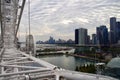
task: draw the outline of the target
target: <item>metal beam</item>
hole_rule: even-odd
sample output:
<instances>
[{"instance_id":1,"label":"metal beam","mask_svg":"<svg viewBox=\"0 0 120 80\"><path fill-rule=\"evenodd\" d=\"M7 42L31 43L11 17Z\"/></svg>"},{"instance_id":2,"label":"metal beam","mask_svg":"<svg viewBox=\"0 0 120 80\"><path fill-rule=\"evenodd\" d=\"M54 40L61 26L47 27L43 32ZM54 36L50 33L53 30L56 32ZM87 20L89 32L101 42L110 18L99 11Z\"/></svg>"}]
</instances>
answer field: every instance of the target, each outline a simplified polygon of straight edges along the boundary
<instances>
[{"instance_id":1,"label":"metal beam","mask_svg":"<svg viewBox=\"0 0 120 80\"><path fill-rule=\"evenodd\" d=\"M28 74L33 73L42 72L46 71L50 71L50 69L48 68L42 68L44 69L39 69L26 71L23 71L11 73L0 74L0 77L4 77L16 75ZM52 71L51 72L52 74Z\"/></svg>"},{"instance_id":2,"label":"metal beam","mask_svg":"<svg viewBox=\"0 0 120 80\"><path fill-rule=\"evenodd\" d=\"M15 59L10 61L6 61L3 63L11 63L19 61L27 60L28 58L26 56L25 58L17 59Z\"/></svg>"},{"instance_id":3,"label":"metal beam","mask_svg":"<svg viewBox=\"0 0 120 80\"><path fill-rule=\"evenodd\" d=\"M29 66L25 66L13 65L8 65L0 64L0 67L7 67L11 68L9 67L14 68L19 68L32 69L46 69L42 67L37 67Z\"/></svg>"},{"instance_id":4,"label":"metal beam","mask_svg":"<svg viewBox=\"0 0 120 80\"><path fill-rule=\"evenodd\" d=\"M5 49L3 47L0 52L0 63L2 59L2 56L4 52Z\"/></svg>"},{"instance_id":5,"label":"metal beam","mask_svg":"<svg viewBox=\"0 0 120 80\"><path fill-rule=\"evenodd\" d=\"M4 32L2 22L2 18L1 5L1 0L0 1L0 20L1 32L1 40L2 42L0 43L0 47L4 47L3 46L3 30Z\"/></svg>"},{"instance_id":6,"label":"metal beam","mask_svg":"<svg viewBox=\"0 0 120 80\"><path fill-rule=\"evenodd\" d=\"M29 55L22 52L21 53L21 54L36 62L39 64L41 64L41 65L51 69L52 70L53 70L58 67L56 66L51 64L45 61L41 60Z\"/></svg>"},{"instance_id":7,"label":"metal beam","mask_svg":"<svg viewBox=\"0 0 120 80\"><path fill-rule=\"evenodd\" d=\"M23 0L20 13L17 25L16 27L17 27L15 32L15 36L17 39L17 34L21 20L22 15L24 8L26 0Z\"/></svg>"},{"instance_id":8,"label":"metal beam","mask_svg":"<svg viewBox=\"0 0 120 80\"><path fill-rule=\"evenodd\" d=\"M3 56L2 60L10 60L8 61L13 60L17 59L15 60L19 59L22 59L23 58L23 59L27 57L4 57Z\"/></svg>"},{"instance_id":9,"label":"metal beam","mask_svg":"<svg viewBox=\"0 0 120 80\"><path fill-rule=\"evenodd\" d=\"M17 64L23 64L34 63L34 61L23 61L25 62L21 61L23 62L18 62L6 63L1 63L4 64L10 65Z\"/></svg>"}]
</instances>

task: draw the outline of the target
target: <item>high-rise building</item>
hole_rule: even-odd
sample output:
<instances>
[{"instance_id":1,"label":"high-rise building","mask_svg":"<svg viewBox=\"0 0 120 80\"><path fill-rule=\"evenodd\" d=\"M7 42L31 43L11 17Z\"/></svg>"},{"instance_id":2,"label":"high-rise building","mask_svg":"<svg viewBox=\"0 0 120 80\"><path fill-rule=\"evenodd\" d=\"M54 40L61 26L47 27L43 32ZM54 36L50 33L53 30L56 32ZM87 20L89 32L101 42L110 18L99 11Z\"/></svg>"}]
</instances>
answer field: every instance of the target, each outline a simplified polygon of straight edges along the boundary
<instances>
[{"instance_id":1,"label":"high-rise building","mask_svg":"<svg viewBox=\"0 0 120 80\"><path fill-rule=\"evenodd\" d=\"M116 22L117 30L117 42L120 41L120 22Z\"/></svg>"},{"instance_id":2,"label":"high-rise building","mask_svg":"<svg viewBox=\"0 0 120 80\"><path fill-rule=\"evenodd\" d=\"M91 43L90 39L90 35L87 35L87 43L85 44L90 44Z\"/></svg>"},{"instance_id":3,"label":"high-rise building","mask_svg":"<svg viewBox=\"0 0 120 80\"><path fill-rule=\"evenodd\" d=\"M110 43L113 44L117 43L117 31L116 22L116 18L115 17L111 17L110 20Z\"/></svg>"},{"instance_id":4,"label":"high-rise building","mask_svg":"<svg viewBox=\"0 0 120 80\"><path fill-rule=\"evenodd\" d=\"M109 30L108 34L108 38L109 42L110 45L111 37L111 32Z\"/></svg>"},{"instance_id":5,"label":"high-rise building","mask_svg":"<svg viewBox=\"0 0 120 80\"><path fill-rule=\"evenodd\" d=\"M95 45L97 44L97 35L96 34L92 34L92 44Z\"/></svg>"},{"instance_id":6,"label":"high-rise building","mask_svg":"<svg viewBox=\"0 0 120 80\"><path fill-rule=\"evenodd\" d=\"M105 46L109 44L108 34L108 30L105 25L103 25L101 26L96 28L97 34L97 43L100 45L104 45Z\"/></svg>"},{"instance_id":7,"label":"high-rise building","mask_svg":"<svg viewBox=\"0 0 120 80\"><path fill-rule=\"evenodd\" d=\"M115 30L116 28L116 17L111 17L110 20L110 30Z\"/></svg>"},{"instance_id":8,"label":"high-rise building","mask_svg":"<svg viewBox=\"0 0 120 80\"><path fill-rule=\"evenodd\" d=\"M75 29L75 44L76 44L80 43L77 41L79 41L78 36L79 38L79 29Z\"/></svg>"},{"instance_id":9,"label":"high-rise building","mask_svg":"<svg viewBox=\"0 0 120 80\"><path fill-rule=\"evenodd\" d=\"M88 36L87 33L87 29L83 28L78 28L80 29L75 29L75 43L80 45L84 45L87 44L87 40Z\"/></svg>"},{"instance_id":10,"label":"high-rise building","mask_svg":"<svg viewBox=\"0 0 120 80\"><path fill-rule=\"evenodd\" d=\"M55 39L54 38L50 36L49 40L48 41L49 44L55 44Z\"/></svg>"}]
</instances>

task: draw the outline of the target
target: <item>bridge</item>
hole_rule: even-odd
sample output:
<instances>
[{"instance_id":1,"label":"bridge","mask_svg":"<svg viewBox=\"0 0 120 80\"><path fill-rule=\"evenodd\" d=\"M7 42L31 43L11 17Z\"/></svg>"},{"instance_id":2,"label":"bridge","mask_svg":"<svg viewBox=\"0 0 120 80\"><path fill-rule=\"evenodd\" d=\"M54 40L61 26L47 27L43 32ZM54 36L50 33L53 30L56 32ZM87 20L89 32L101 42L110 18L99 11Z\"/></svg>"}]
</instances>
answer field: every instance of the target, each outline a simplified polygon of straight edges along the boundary
<instances>
[{"instance_id":1,"label":"bridge","mask_svg":"<svg viewBox=\"0 0 120 80\"><path fill-rule=\"evenodd\" d=\"M27 54L24 52L22 52L16 48L17 46L17 34L20 24L23 11L26 0L0 0L0 14L1 32L1 42L0 59L0 80L116 80L116 79L109 77L100 75L84 73L71 71L63 69L49 63L42 60L36 58L31 55L33 54Z\"/></svg>"}]
</instances>

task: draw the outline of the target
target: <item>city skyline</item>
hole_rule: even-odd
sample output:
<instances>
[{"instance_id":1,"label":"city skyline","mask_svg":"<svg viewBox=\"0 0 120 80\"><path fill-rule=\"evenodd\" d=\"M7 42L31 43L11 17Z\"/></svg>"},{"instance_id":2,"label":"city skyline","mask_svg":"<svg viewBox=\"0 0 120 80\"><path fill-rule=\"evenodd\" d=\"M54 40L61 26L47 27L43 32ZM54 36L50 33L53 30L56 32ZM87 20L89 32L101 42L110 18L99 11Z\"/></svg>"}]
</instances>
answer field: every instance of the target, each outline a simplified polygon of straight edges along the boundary
<instances>
[{"instance_id":1,"label":"city skyline","mask_svg":"<svg viewBox=\"0 0 120 80\"><path fill-rule=\"evenodd\" d=\"M110 24L109 22L110 26L110 31L108 31L108 29L106 25L101 25L98 27L96 27L96 33L94 33L91 35L91 39L90 40L90 35L86 32L88 32L88 29L86 28L81 28L75 29L75 44L83 45L84 43L84 45L87 44L92 44L96 45L96 44L105 46L105 45L120 44L120 21L116 21L117 18L115 17L111 17L110 20Z\"/></svg>"},{"instance_id":2,"label":"city skyline","mask_svg":"<svg viewBox=\"0 0 120 80\"><path fill-rule=\"evenodd\" d=\"M51 0L53 1L45 0L46 1L37 0L33 1L31 0L31 33L36 36L33 36L36 38L36 42L38 40L44 40L42 41L48 40L49 36L53 36L56 39L60 38L63 39L67 40L68 39L73 39L74 41L74 30L81 27L86 28L89 30L88 32L90 35L94 33L95 33L95 28L102 24L107 26L108 29L109 27L109 18L112 17L117 17L118 20L120 20L120 14L118 14L120 10L120 8L119 10L120 4L119 6L120 1L116 0L104 0L106 1L98 0L93 0L95 1L90 0L84 1L86 0ZM29 4L26 4L23 15L20 30L20 36L23 40L23 36L27 35L26 34L27 20L27 5Z\"/></svg>"}]
</instances>

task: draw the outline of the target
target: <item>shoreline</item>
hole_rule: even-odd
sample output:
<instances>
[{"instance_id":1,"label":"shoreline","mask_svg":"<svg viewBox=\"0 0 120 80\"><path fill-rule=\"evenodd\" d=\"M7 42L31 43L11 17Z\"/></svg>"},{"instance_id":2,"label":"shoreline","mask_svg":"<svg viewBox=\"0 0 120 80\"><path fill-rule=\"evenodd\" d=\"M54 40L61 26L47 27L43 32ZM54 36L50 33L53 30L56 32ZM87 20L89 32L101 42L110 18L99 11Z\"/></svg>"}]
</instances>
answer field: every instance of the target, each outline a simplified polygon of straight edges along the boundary
<instances>
[{"instance_id":1,"label":"shoreline","mask_svg":"<svg viewBox=\"0 0 120 80\"><path fill-rule=\"evenodd\" d=\"M99 61L103 62L107 62L104 60L103 60L96 58L96 59L91 57L85 56L74 54L69 54L67 55L78 57L87 59Z\"/></svg>"},{"instance_id":2,"label":"shoreline","mask_svg":"<svg viewBox=\"0 0 120 80\"><path fill-rule=\"evenodd\" d=\"M53 52L49 53L39 53L35 56L46 55L65 55L63 54L76 57L87 59L94 60L94 61L107 62L105 60L96 58L96 59L92 57L80 55L74 54L73 53L71 54L68 53L68 54L60 52L56 53L57 52Z\"/></svg>"}]
</instances>

